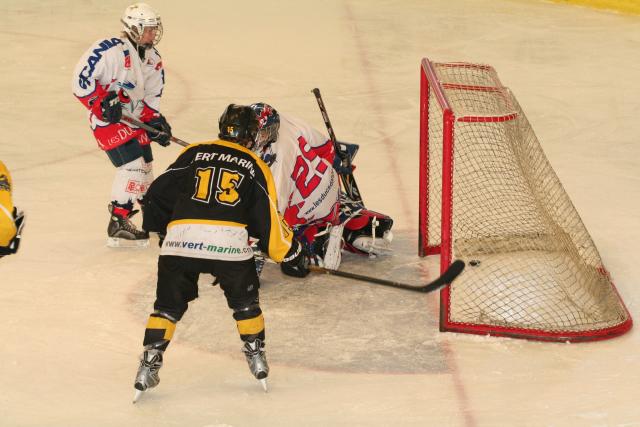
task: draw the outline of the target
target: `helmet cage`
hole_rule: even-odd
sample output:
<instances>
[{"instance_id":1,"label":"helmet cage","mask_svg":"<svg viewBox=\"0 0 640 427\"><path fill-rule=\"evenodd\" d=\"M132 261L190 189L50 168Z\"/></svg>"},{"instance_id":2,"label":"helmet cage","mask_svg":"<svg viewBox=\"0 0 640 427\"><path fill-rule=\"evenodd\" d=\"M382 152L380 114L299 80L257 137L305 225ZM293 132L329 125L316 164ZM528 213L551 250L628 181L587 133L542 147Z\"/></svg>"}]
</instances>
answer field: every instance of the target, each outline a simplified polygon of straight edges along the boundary
<instances>
[{"instance_id":1,"label":"helmet cage","mask_svg":"<svg viewBox=\"0 0 640 427\"><path fill-rule=\"evenodd\" d=\"M274 108L267 104L263 103L255 103L250 106L257 118L258 124L258 131L254 139L253 151L259 152L269 145L277 140L280 123L279 113Z\"/></svg>"},{"instance_id":2,"label":"helmet cage","mask_svg":"<svg viewBox=\"0 0 640 427\"><path fill-rule=\"evenodd\" d=\"M148 5L144 3L137 3L128 7L123 14L121 21L124 26L123 31L135 44L140 45L144 32L145 28L156 28L154 39L150 44L145 44L145 47L149 47L156 46L161 40L163 33L163 27L160 15L156 12Z\"/></svg>"}]
</instances>

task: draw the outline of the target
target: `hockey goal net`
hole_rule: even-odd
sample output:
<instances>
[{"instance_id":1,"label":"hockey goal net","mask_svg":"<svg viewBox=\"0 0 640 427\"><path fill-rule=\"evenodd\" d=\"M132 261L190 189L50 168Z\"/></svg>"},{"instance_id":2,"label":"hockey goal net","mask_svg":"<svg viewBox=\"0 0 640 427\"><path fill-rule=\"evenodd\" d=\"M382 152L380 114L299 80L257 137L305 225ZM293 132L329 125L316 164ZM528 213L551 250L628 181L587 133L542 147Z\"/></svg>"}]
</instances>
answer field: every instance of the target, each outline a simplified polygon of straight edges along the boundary
<instances>
[{"instance_id":1,"label":"hockey goal net","mask_svg":"<svg viewBox=\"0 0 640 427\"><path fill-rule=\"evenodd\" d=\"M464 260L468 267L453 284L441 292L440 330L552 341L584 341L604 339L620 335L632 328L632 320L617 292L594 244L571 201L545 156L527 119L512 93L501 84L494 69L486 65L463 63L434 63L425 58L422 62L421 72L419 256L439 254L442 271L456 258Z\"/></svg>"}]
</instances>

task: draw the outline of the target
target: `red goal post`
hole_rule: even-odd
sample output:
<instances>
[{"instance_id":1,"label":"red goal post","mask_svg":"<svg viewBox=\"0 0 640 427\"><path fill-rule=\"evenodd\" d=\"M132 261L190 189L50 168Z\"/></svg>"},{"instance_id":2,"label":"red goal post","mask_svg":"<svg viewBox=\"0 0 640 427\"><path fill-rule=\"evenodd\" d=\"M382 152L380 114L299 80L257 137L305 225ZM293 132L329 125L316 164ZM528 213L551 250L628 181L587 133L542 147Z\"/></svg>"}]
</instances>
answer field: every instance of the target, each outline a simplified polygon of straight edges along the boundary
<instances>
[{"instance_id":1,"label":"red goal post","mask_svg":"<svg viewBox=\"0 0 640 427\"><path fill-rule=\"evenodd\" d=\"M441 272L445 270L454 258L465 260L468 267L451 286L441 291L440 306L440 330L446 331L503 336L549 341L593 341L621 335L631 328L632 320L613 283L587 230L547 159L524 113L510 90L502 85L495 70L489 65L465 63L436 63L424 58L421 65L420 114L419 256L440 255Z\"/></svg>"}]
</instances>

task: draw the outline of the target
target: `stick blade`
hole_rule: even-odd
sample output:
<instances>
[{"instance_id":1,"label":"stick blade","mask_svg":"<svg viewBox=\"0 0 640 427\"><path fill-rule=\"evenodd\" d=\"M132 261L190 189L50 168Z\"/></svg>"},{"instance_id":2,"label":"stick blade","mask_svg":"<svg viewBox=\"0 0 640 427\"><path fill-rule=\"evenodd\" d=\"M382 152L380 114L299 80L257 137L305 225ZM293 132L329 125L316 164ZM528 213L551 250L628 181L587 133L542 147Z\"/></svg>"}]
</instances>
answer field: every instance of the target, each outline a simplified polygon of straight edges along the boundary
<instances>
[{"instance_id":1,"label":"stick blade","mask_svg":"<svg viewBox=\"0 0 640 427\"><path fill-rule=\"evenodd\" d=\"M450 283L457 278L460 273L464 270L465 266L464 261L460 260L455 260L444 273L442 276L443 281L446 283Z\"/></svg>"},{"instance_id":2,"label":"stick blade","mask_svg":"<svg viewBox=\"0 0 640 427\"><path fill-rule=\"evenodd\" d=\"M464 261L460 260L455 260L440 277L431 283L419 288L420 292L432 292L437 290L451 283L461 274L465 267Z\"/></svg>"}]
</instances>

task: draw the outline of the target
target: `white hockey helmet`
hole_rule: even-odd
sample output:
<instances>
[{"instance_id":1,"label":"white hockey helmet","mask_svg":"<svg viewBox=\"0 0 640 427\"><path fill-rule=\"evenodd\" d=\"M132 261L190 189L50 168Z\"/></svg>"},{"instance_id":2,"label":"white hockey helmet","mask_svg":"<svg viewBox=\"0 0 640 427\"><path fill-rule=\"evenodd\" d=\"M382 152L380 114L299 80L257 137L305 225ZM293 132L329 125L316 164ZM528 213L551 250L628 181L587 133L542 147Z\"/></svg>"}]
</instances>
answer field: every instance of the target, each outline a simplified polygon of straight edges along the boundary
<instances>
[{"instance_id":1,"label":"white hockey helmet","mask_svg":"<svg viewBox=\"0 0 640 427\"><path fill-rule=\"evenodd\" d=\"M121 19L124 26L124 31L131 40L139 45L146 27L156 27L155 39L145 47L156 46L161 40L163 32L163 28L160 15L146 3L136 3L126 8Z\"/></svg>"}]
</instances>

